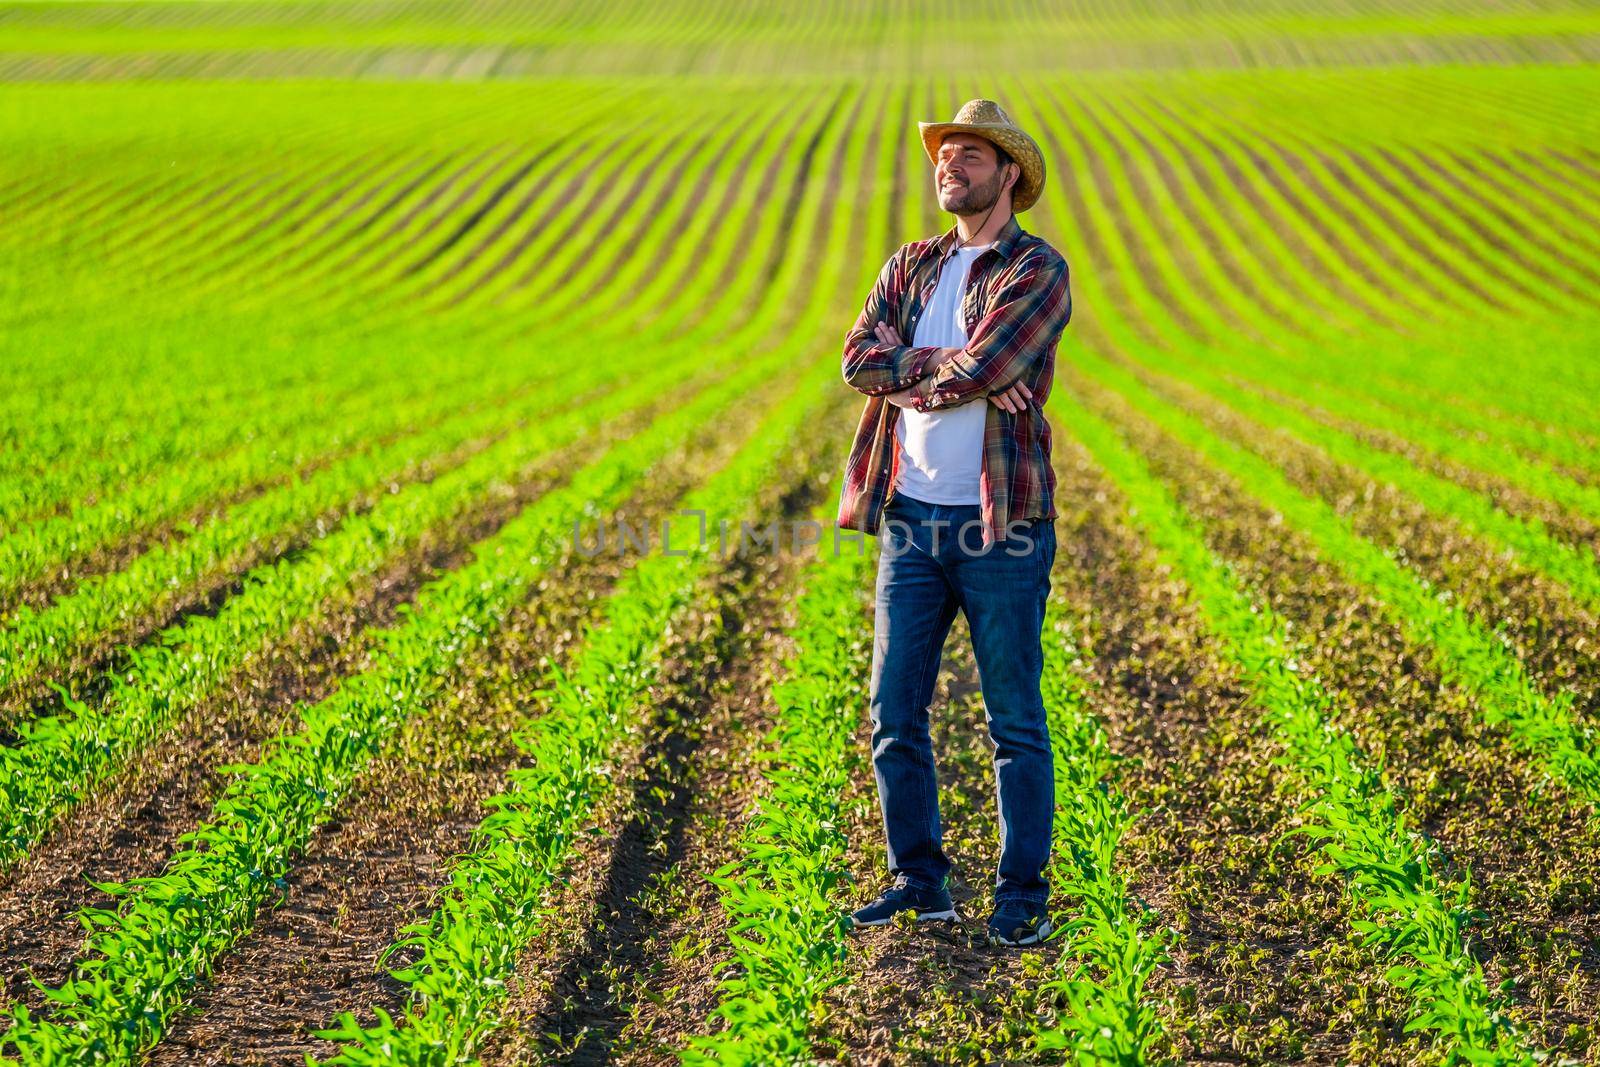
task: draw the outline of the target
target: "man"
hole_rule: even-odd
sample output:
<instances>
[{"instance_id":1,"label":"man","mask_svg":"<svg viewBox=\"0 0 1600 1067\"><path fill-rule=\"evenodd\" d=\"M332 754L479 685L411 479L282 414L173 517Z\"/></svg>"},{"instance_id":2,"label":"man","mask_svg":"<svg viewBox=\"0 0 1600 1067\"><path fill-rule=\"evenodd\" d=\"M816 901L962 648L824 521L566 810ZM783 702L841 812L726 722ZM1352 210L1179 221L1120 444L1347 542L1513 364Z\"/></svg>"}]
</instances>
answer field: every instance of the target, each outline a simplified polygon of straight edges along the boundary
<instances>
[{"instance_id":1,"label":"man","mask_svg":"<svg viewBox=\"0 0 1600 1067\"><path fill-rule=\"evenodd\" d=\"M1071 315L1067 263L1046 241L1021 229L1014 216L1037 201L1045 177L1041 151L995 102L981 98L964 104L950 123L918 123L940 205L958 218L942 236L901 246L884 266L843 348L843 379L868 398L849 456L837 524L879 536L875 641L870 686L873 761L894 884L853 916L857 926L885 924L903 910L921 920L958 918L944 884L951 865L943 850L929 712L943 645L958 607L967 618L981 679L986 718L995 752L1001 850L987 935L993 944L1034 944L1049 934L1047 865L1054 807L1053 762L1040 689L1043 619L1055 549L1051 435L1042 410L1052 382L1056 345Z\"/></svg>"}]
</instances>

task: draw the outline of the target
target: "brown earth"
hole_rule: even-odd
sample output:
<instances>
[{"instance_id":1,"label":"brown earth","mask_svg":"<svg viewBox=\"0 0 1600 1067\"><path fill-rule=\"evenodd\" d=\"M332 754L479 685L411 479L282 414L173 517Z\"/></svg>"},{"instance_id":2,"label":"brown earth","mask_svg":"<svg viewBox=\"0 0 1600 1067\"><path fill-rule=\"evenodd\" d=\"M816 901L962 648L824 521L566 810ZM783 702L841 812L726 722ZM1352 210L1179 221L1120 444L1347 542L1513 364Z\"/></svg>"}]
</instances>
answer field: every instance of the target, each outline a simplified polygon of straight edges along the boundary
<instances>
[{"instance_id":1,"label":"brown earth","mask_svg":"<svg viewBox=\"0 0 1600 1067\"><path fill-rule=\"evenodd\" d=\"M469 560L471 544L489 535L554 484L581 458L575 445L529 468L510 492L488 500L465 521L426 537L420 549L389 568L377 581L350 596L247 665L218 696L187 716L169 735L143 752L103 795L75 812L0 883L0 945L10 997L32 995L26 971L52 984L64 978L83 934L69 918L80 906L103 906L103 898L86 881L123 881L155 870L177 836L203 820L224 780L215 768L255 758L261 742L281 730L297 700L314 702L327 694L342 676L361 670L370 649L370 631L391 622L399 605L409 601L426 581Z\"/></svg>"},{"instance_id":2,"label":"brown earth","mask_svg":"<svg viewBox=\"0 0 1600 1067\"><path fill-rule=\"evenodd\" d=\"M519 761L512 733L529 712L529 693L543 682L542 663L565 661L586 619L590 619L627 568L627 557L607 553L557 564L483 656L472 659L464 676L453 681L449 700L408 722L369 769L336 820L322 829L290 876L289 902L271 913L219 966L209 987L194 1002L196 1014L179 1023L151 1057L151 1063L238 1062L299 1062L305 1053L328 1054L332 1047L310 1036L341 1010L355 1010L368 1022L374 1005L398 1011L407 991L376 963L403 924L425 916L453 858L470 848L469 834L484 815L483 800L502 789L505 773ZM674 459L626 509L652 525L668 514L684 489L698 482L729 450Z\"/></svg>"},{"instance_id":3,"label":"brown earth","mask_svg":"<svg viewBox=\"0 0 1600 1067\"><path fill-rule=\"evenodd\" d=\"M1501 729L1485 726L1474 698L1442 681L1427 652L1408 641L1369 594L1351 586L1296 533L1283 527L1222 476L1198 465L1193 455L1123 411L1118 422L1134 429L1134 444L1178 490L1183 503L1202 521L1211 545L1303 635L1315 635L1304 647L1306 660L1336 695L1337 724L1350 731L1368 758L1384 765L1410 819L1443 847L1444 874L1472 871L1475 905L1489 913L1472 942L1492 985L1512 977L1518 981L1512 1000L1544 1045L1562 1045L1575 1055L1594 1054L1591 1038L1569 1027L1594 1027L1595 990L1600 974L1600 875L1600 827L1572 816L1574 800L1561 794Z\"/></svg>"}]
</instances>

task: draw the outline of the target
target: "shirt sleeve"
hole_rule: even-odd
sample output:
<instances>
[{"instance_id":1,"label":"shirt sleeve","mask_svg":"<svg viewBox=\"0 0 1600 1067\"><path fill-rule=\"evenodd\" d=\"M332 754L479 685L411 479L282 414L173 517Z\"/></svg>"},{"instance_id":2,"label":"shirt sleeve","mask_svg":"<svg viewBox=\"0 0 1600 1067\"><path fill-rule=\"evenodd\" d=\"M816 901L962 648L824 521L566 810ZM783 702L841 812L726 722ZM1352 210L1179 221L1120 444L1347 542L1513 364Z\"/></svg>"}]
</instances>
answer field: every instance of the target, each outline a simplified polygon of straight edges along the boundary
<instances>
[{"instance_id":1,"label":"shirt sleeve","mask_svg":"<svg viewBox=\"0 0 1600 1067\"><path fill-rule=\"evenodd\" d=\"M1068 269L1065 259L1045 252L1023 262L1012 279L997 292L991 309L976 325L964 349L906 348L908 365L913 359L910 353L925 353L928 358L943 351L952 355L933 372L925 395L915 395L912 405L921 412L956 406L1005 390L1022 377L1036 359L1059 339L1072 314Z\"/></svg>"},{"instance_id":2,"label":"shirt sleeve","mask_svg":"<svg viewBox=\"0 0 1600 1067\"><path fill-rule=\"evenodd\" d=\"M860 314L845 339L842 363L843 379L850 387L869 396L887 395L906 388L924 377L924 367L934 350L886 343L877 340L874 330L875 323L892 321L892 309L898 306L903 287L901 268L904 245L883 266Z\"/></svg>"}]
</instances>

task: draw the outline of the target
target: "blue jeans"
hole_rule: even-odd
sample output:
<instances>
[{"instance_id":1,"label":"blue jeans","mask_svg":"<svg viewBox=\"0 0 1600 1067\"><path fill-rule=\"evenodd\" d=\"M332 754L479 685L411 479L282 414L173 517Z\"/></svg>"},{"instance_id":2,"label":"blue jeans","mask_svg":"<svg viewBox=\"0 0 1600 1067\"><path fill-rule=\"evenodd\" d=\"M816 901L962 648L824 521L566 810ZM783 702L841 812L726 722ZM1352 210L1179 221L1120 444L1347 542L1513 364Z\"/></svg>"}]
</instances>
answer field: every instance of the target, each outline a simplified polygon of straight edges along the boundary
<instances>
[{"instance_id":1,"label":"blue jeans","mask_svg":"<svg viewBox=\"0 0 1600 1067\"><path fill-rule=\"evenodd\" d=\"M1050 888L1043 874L1050 850L1054 800L1053 760L1040 687L1043 664L1041 635L1056 545L1053 521L1013 525L1009 536L983 550L979 505L933 505L896 492L890 497L879 533L875 636L870 695L873 764L886 834L890 874L927 889L942 887L952 862L944 855L929 714L945 639L959 607L967 618L980 677L987 725L994 750L1001 851L995 885L995 900L1047 901Z\"/></svg>"}]
</instances>

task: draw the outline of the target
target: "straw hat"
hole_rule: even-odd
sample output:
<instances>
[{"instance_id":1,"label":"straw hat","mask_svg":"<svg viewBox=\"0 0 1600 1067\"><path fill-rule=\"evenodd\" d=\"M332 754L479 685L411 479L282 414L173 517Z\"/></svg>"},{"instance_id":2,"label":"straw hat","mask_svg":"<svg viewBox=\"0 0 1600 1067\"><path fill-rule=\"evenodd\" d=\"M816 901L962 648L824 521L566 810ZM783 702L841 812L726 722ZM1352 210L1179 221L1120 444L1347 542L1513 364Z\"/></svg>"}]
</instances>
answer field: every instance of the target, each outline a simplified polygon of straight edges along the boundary
<instances>
[{"instance_id":1,"label":"straw hat","mask_svg":"<svg viewBox=\"0 0 1600 1067\"><path fill-rule=\"evenodd\" d=\"M1005 149L1019 165L1022 175L1013 187L1012 212L1021 212L1034 204L1042 191L1045 175L1042 153L1033 138L1022 131L995 101L980 98L967 101L950 122L919 122L918 126L927 155L937 166L939 146L943 137L950 132L966 132L978 135Z\"/></svg>"}]
</instances>

